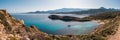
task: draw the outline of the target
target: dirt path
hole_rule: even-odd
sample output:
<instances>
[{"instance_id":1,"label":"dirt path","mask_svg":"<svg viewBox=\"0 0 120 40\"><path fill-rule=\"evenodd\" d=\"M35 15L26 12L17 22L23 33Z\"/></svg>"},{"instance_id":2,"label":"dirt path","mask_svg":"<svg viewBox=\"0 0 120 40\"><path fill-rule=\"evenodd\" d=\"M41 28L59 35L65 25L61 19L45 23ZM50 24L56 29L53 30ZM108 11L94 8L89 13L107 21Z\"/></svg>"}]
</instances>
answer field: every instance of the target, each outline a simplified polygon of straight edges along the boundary
<instances>
[{"instance_id":1,"label":"dirt path","mask_svg":"<svg viewBox=\"0 0 120 40\"><path fill-rule=\"evenodd\" d=\"M120 40L120 24L118 30L115 35L112 35L108 37L108 40Z\"/></svg>"}]
</instances>

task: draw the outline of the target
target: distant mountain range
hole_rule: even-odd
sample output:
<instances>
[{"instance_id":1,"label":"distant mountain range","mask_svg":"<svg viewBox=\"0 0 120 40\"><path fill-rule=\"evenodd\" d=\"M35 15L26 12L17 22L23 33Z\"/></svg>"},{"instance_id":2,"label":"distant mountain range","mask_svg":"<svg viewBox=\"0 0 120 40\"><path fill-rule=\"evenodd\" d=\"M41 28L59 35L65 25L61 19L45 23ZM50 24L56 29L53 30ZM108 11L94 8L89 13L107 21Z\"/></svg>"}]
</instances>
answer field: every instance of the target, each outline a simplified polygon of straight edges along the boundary
<instances>
[{"instance_id":1,"label":"distant mountain range","mask_svg":"<svg viewBox=\"0 0 120 40\"><path fill-rule=\"evenodd\" d=\"M101 7L97 9L90 9L81 11L73 12L58 12L54 14L96 14L106 12L119 11L118 9L110 8L106 9L108 8Z\"/></svg>"},{"instance_id":2,"label":"distant mountain range","mask_svg":"<svg viewBox=\"0 0 120 40\"><path fill-rule=\"evenodd\" d=\"M106 9L108 8L101 7L97 9L84 9L72 8L65 8L53 10L44 11L40 11L30 12L28 13L38 13L39 14L44 13L57 14L96 14L105 12L118 11L120 11L118 9L110 8Z\"/></svg>"},{"instance_id":3,"label":"distant mountain range","mask_svg":"<svg viewBox=\"0 0 120 40\"><path fill-rule=\"evenodd\" d=\"M30 13L52 13L65 12L72 12L83 11L83 9L73 8L64 8L60 9L52 10L45 11L41 11L29 12Z\"/></svg>"},{"instance_id":4,"label":"distant mountain range","mask_svg":"<svg viewBox=\"0 0 120 40\"><path fill-rule=\"evenodd\" d=\"M47 12L71 12L82 11L83 9L71 8L62 8L62 9L50 10Z\"/></svg>"}]
</instances>

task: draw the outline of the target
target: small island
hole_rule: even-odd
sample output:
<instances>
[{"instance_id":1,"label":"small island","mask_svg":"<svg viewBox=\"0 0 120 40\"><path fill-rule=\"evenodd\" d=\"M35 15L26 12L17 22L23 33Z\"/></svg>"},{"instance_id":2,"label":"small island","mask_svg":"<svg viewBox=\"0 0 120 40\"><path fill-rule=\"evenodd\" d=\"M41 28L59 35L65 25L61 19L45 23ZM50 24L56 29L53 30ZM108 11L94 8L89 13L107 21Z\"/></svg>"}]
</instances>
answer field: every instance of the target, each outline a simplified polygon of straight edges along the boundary
<instances>
[{"instance_id":1,"label":"small island","mask_svg":"<svg viewBox=\"0 0 120 40\"><path fill-rule=\"evenodd\" d=\"M53 15L49 15L51 16L47 17L53 20L57 20L68 21L66 22L70 21L74 21L83 22L90 21L92 20L80 18L78 17L66 16Z\"/></svg>"}]
</instances>

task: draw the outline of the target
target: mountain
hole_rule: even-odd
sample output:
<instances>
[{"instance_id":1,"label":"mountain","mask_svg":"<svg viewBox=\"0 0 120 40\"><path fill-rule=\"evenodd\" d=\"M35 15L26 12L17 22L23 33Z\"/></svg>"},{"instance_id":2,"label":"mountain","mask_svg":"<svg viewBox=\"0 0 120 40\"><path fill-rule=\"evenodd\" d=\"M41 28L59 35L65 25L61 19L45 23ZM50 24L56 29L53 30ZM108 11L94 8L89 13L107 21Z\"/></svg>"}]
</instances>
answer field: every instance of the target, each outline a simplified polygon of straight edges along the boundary
<instances>
[{"instance_id":1,"label":"mountain","mask_svg":"<svg viewBox=\"0 0 120 40\"><path fill-rule=\"evenodd\" d=\"M44 11L40 11L30 12L28 13L33 13L34 14L35 13L39 14L43 13L41 14L45 13L58 14L96 14L106 12L118 11L118 9L110 8L106 9L108 8L101 7L97 9L84 9L72 8L65 8L53 10Z\"/></svg>"},{"instance_id":2,"label":"mountain","mask_svg":"<svg viewBox=\"0 0 120 40\"><path fill-rule=\"evenodd\" d=\"M82 11L83 9L71 8L62 8L62 9L50 10L46 12L73 12L78 11Z\"/></svg>"},{"instance_id":3,"label":"mountain","mask_svg":"<svg viewBox=\"0 0 120 40\"><path fill-rule=\"evenodd\" d=\"M47 40L43 38L45 38L45 33L41 32L34 26L27 27L24 23L24 21L22 20L17 20L13 17L5 10L1 9L3 10L0 10L0 40L36 40L34 39L39 40Z\"/></svg>"},{"instance_id":4,"label":"mountain","mask_svg":"<svg viewBox=\"0 0 120 40\"><path fill-rule=\"evenodd\" d=\"M84 9L72 8L64 8L60 9L52 10L45 11L41 11L29 12L30 13L51 13L64 12L71 12L82 11Z\"/></svg>"},{"instance_id":5,"label":"mountain","mask_svg":"<svg viewBox=\"0 0 120 40\"><path fill-rule=\"evenodd\" d=\"M50 12L42 11L36 11L34 12L27 12L30 13L39 13L37 14L42 13L48 13Z\"/></svg>"},{"instance_id":6,"label":"mountain","mask_svg":"<svg viewBox=\"0 0 120 40\"><path fill-rule=\"evenodd\" d=\"M103 7L101 7L97 9L92 9L80 11L74 12L58 12L53 14L96 14L106 12L119 11L117 9L111 8L108 9Z\"/></svg>"}]
</instances>

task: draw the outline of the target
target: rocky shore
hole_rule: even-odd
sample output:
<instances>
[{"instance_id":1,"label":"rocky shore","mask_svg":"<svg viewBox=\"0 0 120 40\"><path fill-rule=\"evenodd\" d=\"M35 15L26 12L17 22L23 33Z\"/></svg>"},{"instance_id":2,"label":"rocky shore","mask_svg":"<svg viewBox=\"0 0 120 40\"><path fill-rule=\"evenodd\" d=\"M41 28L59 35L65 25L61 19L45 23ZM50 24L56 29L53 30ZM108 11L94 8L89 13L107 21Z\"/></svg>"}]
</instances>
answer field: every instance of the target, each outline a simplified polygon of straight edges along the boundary
<instances>
[{"instance_id":1,"label":"rocky shore","mask_svg":"<svg viewBox=\"0 0 120 40\"><path fill-rule=\"evenodd\" d=\"M17 20L13 17L7 12L5 11L7 10L0 10L0 40L106 40L110 39L108 37L111 35L117 35L117 33L116 33L119 29L118 29L119 27L120 23L119 25L120 21L120 12L110 12L109 14L109 11L106 15L106 12L104 15L104 13L100 15L93 16L82 18L85 19L94 20L98 22L99 19L101 23L102 22L103 22L105 23L101 25L92 32L88 34L84 35L50 35L40 31L41 30L39 30L34 26L27 27L24 23L24 21L22 20ZM50 16L50 18L54 19L58 19L61 18L61 20L65 19L63 20L70 19L70 21L80 21L81 19L74 17L67 17L69 16L65 17L67 16L63 17L61 16L54 18ZM110 13L114 13L114 15L112 14Z\"/></svg>"}]
</instances>

